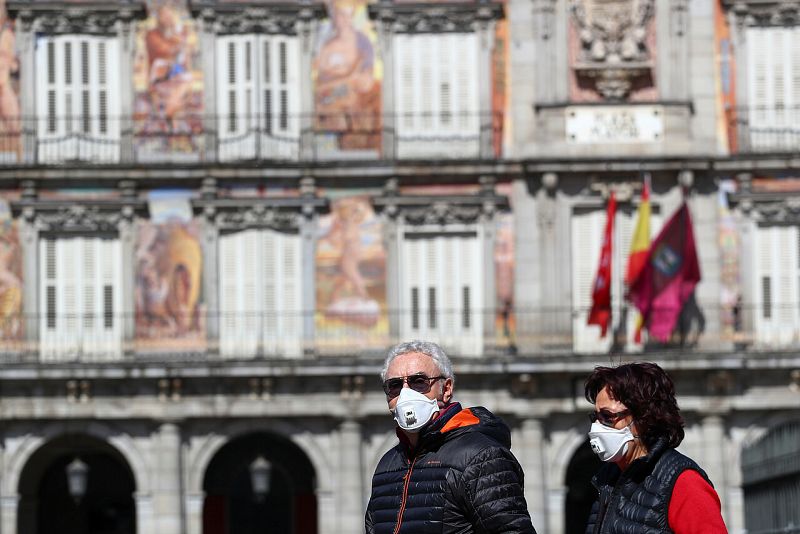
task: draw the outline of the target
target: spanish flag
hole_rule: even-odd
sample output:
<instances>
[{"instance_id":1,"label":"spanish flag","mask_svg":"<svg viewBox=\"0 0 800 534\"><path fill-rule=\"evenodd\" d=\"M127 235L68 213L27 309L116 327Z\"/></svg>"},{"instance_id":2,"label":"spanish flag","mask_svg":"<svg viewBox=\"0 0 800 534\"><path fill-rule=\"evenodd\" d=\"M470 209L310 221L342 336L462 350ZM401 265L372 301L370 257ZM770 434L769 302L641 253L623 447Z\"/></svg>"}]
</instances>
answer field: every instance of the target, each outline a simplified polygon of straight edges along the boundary
<instances>
[{"instance_id":1,"label":"spanish flag","mask_svg":"<svg viewBox=\"0 0 800 534\"><path fill-rule=\"evenodd\" d=\"M626 288L630 288L632 283L638 278L647 261L650 245L650 221L651 217L650 192L649 176L646 175L641 198L641 203L638 210L637 221L632 240L625 277L625 284ZM637 312L636 327L634 341L641 344L641 333L643 326L643 317Z\"/></svg>"}]
</instances>

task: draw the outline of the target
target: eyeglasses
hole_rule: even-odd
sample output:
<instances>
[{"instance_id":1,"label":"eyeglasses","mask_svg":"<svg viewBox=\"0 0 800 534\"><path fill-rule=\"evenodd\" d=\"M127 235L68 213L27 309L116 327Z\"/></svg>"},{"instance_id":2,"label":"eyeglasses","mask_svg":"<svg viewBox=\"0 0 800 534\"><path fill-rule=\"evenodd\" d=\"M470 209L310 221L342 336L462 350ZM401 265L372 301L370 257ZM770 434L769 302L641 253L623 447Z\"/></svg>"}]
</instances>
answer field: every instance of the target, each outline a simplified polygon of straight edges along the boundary
<instances>
[{"instance_id":1,"label":"eyeglasses","mask_svg":"<svg viewBox=\"0 0 800 534\"><path fill-rule=\"evenodd\" d=\"M426 374L415 374L415 375L391 378L383 382L383 388L386 395L390 400L399 396L404 384L407 383L410 388L415 391L426 395L431 390L433 383L437 380L447 378L443 376L428 377Z\"/></svg>"},{"instance_id":2,"label":"eyeglasses","mask_svg":"<svg viewBox=\"0 0 800 534\"><path fill-rule=\"evenodd\" d=\"M612 412L606 409L602 409L598 411L593 411L588 414L591 422L599 422L605 426L612 427L616 422L630 414L630 410L627 409L619 412Z\"/></svg>"}]
</instances>

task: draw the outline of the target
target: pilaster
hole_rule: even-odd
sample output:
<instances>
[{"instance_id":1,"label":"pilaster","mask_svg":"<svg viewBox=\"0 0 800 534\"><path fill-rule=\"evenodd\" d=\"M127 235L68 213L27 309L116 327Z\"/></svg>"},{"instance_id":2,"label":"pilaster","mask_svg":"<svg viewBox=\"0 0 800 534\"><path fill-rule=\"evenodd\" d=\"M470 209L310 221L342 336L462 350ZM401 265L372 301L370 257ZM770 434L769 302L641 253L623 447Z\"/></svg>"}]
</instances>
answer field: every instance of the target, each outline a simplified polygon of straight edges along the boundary
<instances>
[{"instance_id":1,"label":"pilaster","mask_svg":"<svg viewBox=\"0 0 800 534\"><path fill-rule=\"evenodd\" d=\"M531 518L537 532L547 532L548 519L546 473L544 468L545 462L545 433L544 426L541 420L536 418L530 418L522 421L521 430L521 442L516 443L514 449L518 451L519 460L525 474L525 496Z\"/></svg>"},{"instance_id":2,"label":"pilaster","mask_svg":"<svg viewBox=\"0 0 800 534\"><path fill-rule=\"evenodd\" d=\"M362 483L362 446L361 423L355 420L345 420L339 427L339 456L338 468L340 484L338 493L339 531L342 534L362 531L364 527L364 499Z\"/></svg>"},{"instance_id":3,"label":"pilaster","mask_svg":"<svg viewBox=\"0 0 800 534\"><path fill-rule=\"evenodd\" d=\"M181 473L181 443L180 428L176 423L162 423L153 437L153 503L153 523L155 528L151 531L161 534L183 534L183 511Z\"/></svg>"}]
</instances>

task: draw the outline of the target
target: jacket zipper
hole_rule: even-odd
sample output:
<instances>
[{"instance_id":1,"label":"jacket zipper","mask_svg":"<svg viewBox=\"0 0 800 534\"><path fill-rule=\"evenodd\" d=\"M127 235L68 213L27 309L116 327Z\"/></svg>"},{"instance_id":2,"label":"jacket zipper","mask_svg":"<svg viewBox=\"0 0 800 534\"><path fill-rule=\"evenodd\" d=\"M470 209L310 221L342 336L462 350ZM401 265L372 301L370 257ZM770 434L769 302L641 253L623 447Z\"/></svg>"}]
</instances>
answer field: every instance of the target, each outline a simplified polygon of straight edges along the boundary
<instances>
[{"instance_id":1,"label":"jacket zipper","mask_svg":"<svg viewBox=\"0 0 800 534\"><path fill-rule=\"evenodd\" d=\"M398 514L397 523L393 534L398 534L400 530L402 524L403 514L406 506L407 500L408 489L410 484L410 480L417 457L415 457L412 462L411 461L407 474L406 472L401 501L401 505Z\"/></svg>"}]
</instances>

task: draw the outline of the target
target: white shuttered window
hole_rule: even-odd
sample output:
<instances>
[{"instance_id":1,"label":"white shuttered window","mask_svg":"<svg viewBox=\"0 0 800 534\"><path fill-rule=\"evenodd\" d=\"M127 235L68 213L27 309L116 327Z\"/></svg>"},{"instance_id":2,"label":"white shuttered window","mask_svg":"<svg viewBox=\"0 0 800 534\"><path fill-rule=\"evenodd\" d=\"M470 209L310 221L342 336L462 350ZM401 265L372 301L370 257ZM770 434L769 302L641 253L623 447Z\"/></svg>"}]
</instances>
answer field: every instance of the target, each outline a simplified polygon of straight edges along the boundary
<instances>
[{"instance_id":1,"label":"white shuttered window","mask_svg":"<svg viewBox=\"0 0 800 534\"><path fill-rule=\"evenodd\" d=\"M439 156L444 157L473 157L479 154L480 135L479 66L479 47L477 33L446 33L442 34L398 34L394 37L396 122L398 156L407 158Z\"/></svg>"},{"instance_id":2,"label":"white shuttered window","mask_svg":"<svg viewBox=\"0 0 800 534\"><path fill-rule=\"evenodd\" d=\"M233 358L251 358L259 355L299 356L301 352L302 323L301 294L301 240L298 235L282 233L272 230L252 229L222 236L220 240L220 351L223 356Z\"/></svg>"},{"instance_id":3,"label":"white shuttered window","mask_svg":"<svg viewBox=\"0 0 800 534\"><path fill-rule=\"evenodd\" d=\"M220 158L225 161L260 158L277 159L297 159L299 152L300 108L300 88L298 43L296 37L283 35L250 35L221 36L217 40L217 108L219 115Z\"/></svg>"},{"instance_id":4,"label":"white shuttered window","mask_svg":"<svg viewBox=\"0 0 800 534\"><path fill-rule=\"evenodd\" d=\"M800 27L769 27L767 28L748 28L746 37L747 43L748 89L750 132L750 142L753 149L762 150L797 149L800 144Z\"/></svg>"},{"instance_id":5,"label":"white shuttered window","mask_svg":"<svg viewBox=\"0 0 800 534\"><path fill-rule=\"evenodd\" d=\"M797 226L757 227L756 236L756 253L755 294L757 300L754 313L754 320L757 343L766 346L778 347L800 343L800 232Z\"/></svg>"},{"instance_id":6,"label":"white shuttered window","mask_svg":"<svg viewBox=\"0 0 800 534\"><path fill-rule=\"evenodd\" d=\"M468 356L473 356L482 354L484 300L482 263L483 259L481 234L477 231L434 235L426 233L405 231L402 237L400 279L401 339L424 339L437 342L453 353Z\"/></svg>"},{"instance_id":7,"label":"white shuttered window","mask_svg":"<svg viewBox=\"0 0 800 534\"><path fill-rule=\"evenodd\" d=\"M573 214L571 226L573 349L577 352L582 353L606 353L611 348L613 332L619 328L624 304L624 277L637 216L637 212L618 210L616 216L613 241L611 294L612 298L612 321L605 338L601 338L601 328L596 325L586 325L592 302L592 289L597 270L606 222L606 210L595 210L587 212L578 212ZM636 324L636 310L634 306L628 305L625 329L627 336L625 346L632 351L635 347L633 340ZM651 213L651 237L655 237L660 229L662 222L659 214Z\"/></svg>"},{"instance_id":8,"label":"white shuttered window","mask_svg":"<svg viewBox=\"0 0 800 534\"><path fill-rule=\"evenodd\" d=\"M40 338L42 360L63 361L79 358L83 360L113 360L121 358L122 337L121 296L119 290L121 283L121 250L119 239L95 237L76 237L72 238L45 238L40 241Z\"/></svg>"},{"instance_id":9,"label":"white shuttered window","mask_svg":"<svg viewBox=\"0 0 800 534\"><path fill-rule=\"evenodd\" d=\"M84 35L39 36L36 42L36 58L37 148L37 154L40 162L56 162L74 160L113 162L119 159L120 126L119 121L118 51L116 38Z\"/></svg>"}]
</instances>

